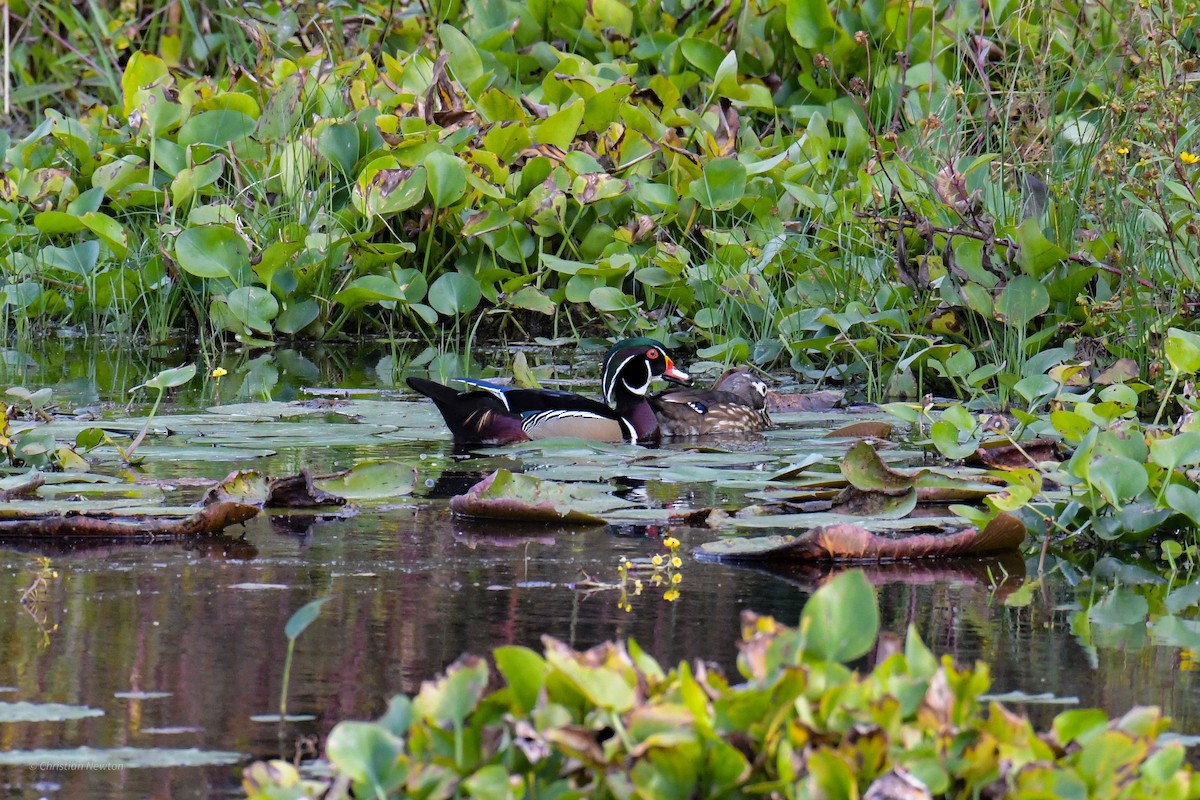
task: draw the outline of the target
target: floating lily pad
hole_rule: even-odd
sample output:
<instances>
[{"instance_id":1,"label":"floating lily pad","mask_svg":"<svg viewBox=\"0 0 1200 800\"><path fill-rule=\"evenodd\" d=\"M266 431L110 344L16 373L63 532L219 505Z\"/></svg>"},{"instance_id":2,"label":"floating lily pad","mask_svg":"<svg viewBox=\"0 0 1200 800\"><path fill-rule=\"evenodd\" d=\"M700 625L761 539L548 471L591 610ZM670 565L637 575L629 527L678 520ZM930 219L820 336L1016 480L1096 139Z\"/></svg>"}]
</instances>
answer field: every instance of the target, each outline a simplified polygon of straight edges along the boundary
<instances>
[{"instance_id":1,"label":"floating lily pad","mask_svg":"<svg viewBox=\"0 0 1200 800\"><path fill-rule=\"evenodd\" d=\"M74 769L100 766L130 768L194 767L235 764L244 759L240 753L221 751L207 751L194 748L182 749L122 747L116 748L95 748L81 747L72 749L13 750L0 752L0 765L43 767L51 769Z\"/></svg>"},{"instance_id":2,"label":"floating lily pad","mask_svg":"<svg viewBox=\"0 0 1200 800\"><path fill-rule=\"evenodd\" d=\"M339 473L314 477L312 483L315 488L347 499L358 500L382 499L410 495L416 486L417 470L412 465L397 461L362 461L350 469Z\"/></svg>"},{"instance_id":3,"label":"floating lily pad","mask_svg":"<svg viewBox=\"0 0 1200 800\"><path fill-rule=\"evenodd\" d=\"M84 498L126 498L142 503L149 501L159 501L165 498L165 493L161 487L150 484L120 483L76 482L40 486L36 492L39 498L61 502L60 498L76 496Z\"/></svg>"},{"instance_id":4,"label":"floating lily pad","mask_svg":"<svg viewBox=\"0 0 1200 800\"><path fill-rule=\"evenodd\" d=\"M21 701L13 703L0 702L0 723L35 722L53 722L103 716L104 712L100 709L55 703L34 703ZM0 760L0 764L7 762ZM0 753L0 758L5 754Z\"/></svg>"},{"instance_id":5,"label":"floating lily pad","mask_svg":"<svg viewBox=\"0 0 1200 800\"><path fill-rule=\"evenodd\" d=\"M1009 692L979 695L980 701L989 702L1016 703L1050 705L1076 705L1080 702L1077 697L1056 695L1052 693L1046 693L1030 694L1016 689Z\"/></svg>"},{"instance_id":6,"label":"floating lily pad","mask_svg":"<svg viewBox=\"0 0 1200 800\"><path fill-rule=\"evenodd\" d=\"M263 714L250 716L251 721L263 723L296 722L302 722L315 720L317 716L310 714L289 714L285 715L275 714Z\"/></svg>"},{"instance_id":7,"label":"floating lily pad","mask_svg":"<svg viewBox=\"0 0 1200 800\"><path fill-rule=\"evenodd\" d=\"M932 558L989 554L1014 550L1023 542L1026 532L1024 524L1013 515L999 514L981 531L974 527L940 533L893 537L876 534L859 525L841 524L816 527L797 535L785 535L721 540L704 544L699 549L700 554L721 560L740 561L839 561Z\"/></svg>"},{"instance_id":8,"label":"floating lily pad","mask_svg":"<svg viewBox=\"0 0 1200 800\"><path fill-rule=\"evenodd\" d=\"M631 504L605 492L603 487L585 484L568 484L549 481L501 469L496 471L475 485L465 494L450 498L450 508L455 515L517 521L568 522L602 524L605 520L596 514Z\"/></svg>"}]
</instances>

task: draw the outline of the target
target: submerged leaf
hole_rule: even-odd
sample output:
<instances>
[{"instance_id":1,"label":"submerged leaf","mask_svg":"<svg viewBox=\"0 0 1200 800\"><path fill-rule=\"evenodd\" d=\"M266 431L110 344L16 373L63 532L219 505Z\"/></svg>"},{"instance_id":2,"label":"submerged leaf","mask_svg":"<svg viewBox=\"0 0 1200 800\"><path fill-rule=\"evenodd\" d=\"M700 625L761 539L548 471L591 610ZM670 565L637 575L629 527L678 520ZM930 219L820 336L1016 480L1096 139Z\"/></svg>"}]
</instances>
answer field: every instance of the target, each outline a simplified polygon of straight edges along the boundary
<instances>
[{"instance_id":1,"label":"submerged leaf","mask_svg":"<svg viewBox=\"0 0 1200 800\"><path fill-rule=\"evenodd\" d=\"M608 494L599 486L560 483L499 469L475 485L465 494L450 499L450 509L455 515L508 520L602 524L604 520L595 514L628 504Z\"/></svg>"}]
</instances>

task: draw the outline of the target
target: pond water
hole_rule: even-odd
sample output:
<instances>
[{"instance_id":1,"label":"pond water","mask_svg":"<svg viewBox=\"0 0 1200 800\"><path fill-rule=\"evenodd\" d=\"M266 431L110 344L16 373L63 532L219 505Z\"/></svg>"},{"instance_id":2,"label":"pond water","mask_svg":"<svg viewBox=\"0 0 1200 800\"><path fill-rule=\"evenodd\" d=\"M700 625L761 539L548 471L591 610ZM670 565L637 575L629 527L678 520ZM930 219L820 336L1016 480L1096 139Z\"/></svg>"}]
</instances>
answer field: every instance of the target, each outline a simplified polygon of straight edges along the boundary
<instances>
[{"instance_id":1,"label":"pond water","mask_svg":"<svg viewBox=\"0 0 1200 800\"><path fill-rule=\"evenodd\" d=\"M538 647L545 634L582 649L615 637L632 637L664 665L703 658L734 674L741 611L748 609L794 624L809 594L837 567L751 569L688 558L692 548L719 535L712 530L670 526L685 555L679 598L671 603L649 585L623 609L616 588L619 560L660 553L666 525L634 520L602 526L522 526L455 520L446 500L501 462L553 477L610 477L619 494L649 508L746 504L752 473L770 473L808 453L847 448L816 437L846 421L845 414L779 416L780 428L749 440L718 444L725 454L689 452L695 443L672 443L658 453L627 448L539 451L456 460L435 412L397 390L399 358L387 348L367 347L226 356L222 383L200 380L174 396L154 430L178 426L177 436L149 438L138 478L166 481L170 499L192 503L202 491L192 478L220 478L234 468L256 468L273 475L336 469L373 457L417 464L421 481L414 496L366 506L355 516L261 515L227 537L132 544L0 541L0 720L6 704L62 704L85 716L55 721L0 721L0 796L22 798L215 798L240 796L240 770L251 758L309 755L338 720L379 716L392 694L411 693L465 652L484 654L501 643ZM1113 585L1060 565L1035 589L1018 591L1037 564L1036 552L995 559L880 565L866 570L878 588L883 630L898 636L912 623L936 653L992 665L994 691L1047 696L1039 702L1012 702L1044 722L1070 702L1119 714L1136 704L1162 705L1182 734L1200 733L1195 651L1156 640L1134 614L1088 613ZM120 354L113 347L50 341L39 353L3 352L0 384L53 387L63 409L86 408L121 427L128 387L185 358L166 349ZM292 422L273 422L199 413L254 401L303 399L303 387L353 387L372 391L356 402L373 417L356 423L330 405ZM287 712L307 718L285 722L254 719L278 713L287 645L283 625L300 606L318 597L331 598L296 643ZM1151 577L1128 565L1109 566L1133 597ZM571 366L571 352L530 353L533 364ZM95 470L123 476L132 474L108 457ZM512 357L507 351L482 357L496 365ZM89 769L73 759L99 758ZM144 396L132 415L149 409Z\"/></svg>"}]
</instances>

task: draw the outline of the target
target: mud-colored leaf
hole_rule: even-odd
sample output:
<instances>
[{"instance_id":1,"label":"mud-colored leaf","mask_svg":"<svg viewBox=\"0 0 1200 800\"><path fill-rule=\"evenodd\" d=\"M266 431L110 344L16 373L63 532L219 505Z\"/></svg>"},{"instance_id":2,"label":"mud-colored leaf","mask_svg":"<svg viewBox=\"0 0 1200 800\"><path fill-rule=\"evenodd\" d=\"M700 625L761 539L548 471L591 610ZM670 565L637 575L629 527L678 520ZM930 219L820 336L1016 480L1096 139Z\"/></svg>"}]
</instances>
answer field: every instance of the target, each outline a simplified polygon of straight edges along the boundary
<instances>
[{"instance_id":1,"label":"mud-colored leaf","mask_svg":"<svg viewBox=\"0 0 1200 800\"><path fill-rule=\"evenodd\" d=\"M791 412L824 411L838 407L844 400L845 392L836 390L823 390L813 392L779 393L772 391L767 392L767 409L771 412Z\"/></svg>"},{"instance_id":2,"label":"mud-colored leaf","mask_svg":"<svg viewBox=\"0 0 1200 800\"><path fill-rule=\"evenodd\" d=\"M836 429L826 434L824 438L832 438L885 439L891 434L892 425L886 422L878 421L859 421Z\"/></svg>"},{"instance_id":3,"label":"mud-colored leaf","mask_svg":"<svg viewBox=\"0 0 1200 800\"><path fill-rule=\"evenodd\" d=\"M973 556L1014 550L1020 546L1026 535L1025 525L1016 517L1008 514L999 514L982 530L971 528L937 534L919 534L901 537L892 537L876 534L856 525L842 524L817 527L800 534L722 540L703 544L698 553L721 560L738 561L838 561L935 558L955 556Z\"/></svg>"},{"instance_id":4,"label":"mud-colored leaf","mask_svg":"<svg viewBox=\"0 0 1200 800\"><path fill-rule=\"evenodd\" d=\"M975 454L978 460L991 469L1011 470L1031 468L1042 462L1056 462L1061 460L1058 443L1054 439L1040 438L1017 444L988 443L976 450Z\"/></svg>"},{"instance_id":5,"label":"mud-colored leaf","mask_svg":"<svg viewBox=\"0 0 1200 800\"><path fill-rule=\"evenodd\" d=\"M64 537L139 538L183 537L217 534L227 527L244 522L259 513L254 505L225 500L214 502L201 509L189 507L147 507L97 502L64 504L60 502L15 502L0 507L0 538L59 538Z\"/></svg>"},{"instance_id":6,"label":"mud-colored leaf","mask_svg":"<svg viewBox=\"0 0 1200 800\"><path fill-rule=\"evenodd\" d=\"M918 499L918 492L915 487L904 492L895 494L872 491L866 491L850 486L843 490L834 500L830 512L869 517L876 519L900 519L909 515L916 506Z\"/></svg>"},{"instance_id":7,"label":"mud-colored leaf","mask_svg":"<svg viewBox=\"0 0 1200 800\"><path fill-rule=\"evenodd\" d=\"M1127 358L1123 358L1116 361L1097 375L1093 382L1099 385L1108 385L1125 383L1137 380L1140 375L1140 368L1135 360Z\"/></svg>"}]
</instances>

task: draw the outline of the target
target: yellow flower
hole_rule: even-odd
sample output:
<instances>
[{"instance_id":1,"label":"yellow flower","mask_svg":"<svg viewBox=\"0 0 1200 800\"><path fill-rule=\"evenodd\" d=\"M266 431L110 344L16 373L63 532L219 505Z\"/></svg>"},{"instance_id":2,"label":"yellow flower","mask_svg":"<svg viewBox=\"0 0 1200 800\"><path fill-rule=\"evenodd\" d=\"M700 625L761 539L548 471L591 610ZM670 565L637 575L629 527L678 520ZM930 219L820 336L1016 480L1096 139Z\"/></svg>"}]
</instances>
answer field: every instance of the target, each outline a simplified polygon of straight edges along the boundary
<instances>
[{"instance_id":1,"label":"yellow flower","mask_svg":"<svg viewBox=\"0 0 1200 800\"><path fill-rule=\"evenodd\" d=\"M676 589L673 588L664 593L663 598L665 600L668 602L672 602L676 600L680 597L680 592Z\"/></svg>"},{"instance_id":2,"label":"yellow flower","mask_svg":"<svg viewBox=\"0 0 1200 800\"><path fill-rule=\"evenodd\" d=\"M682 561L680 557L674 556L671 560L670 564L672 568L679 569L682 565Z\"/></svg>"},{"instance_id":3,"label":"yellow flower","mask_svg":"<svg viewBox=\"0 0 1200 800\"><path fill-rule=\"evenodd\" d=\"M677 549L680 545L679 540L674 537L668 537L662 541L663 545L672 550Z\"/></svg>"},{"instance_id":4,"label":"yellow flower","mask_svg":"<svg viewBox=\"0 0 1200 800\"><path fill-rule=\"evenodd\" d=\"M657 567L662 565L663 559L661 555L655 554L651 560L652 564Z\"/></svg>"},{"instance_id":5,"label":"yellow flower","mask_svg":"<svg viewBox=\"0 0 1200 800\"><path fill-rule=\"evenodd\" d=\"M228 374L227 370L221 367L216 367L211 371L210 376L217 380Z\"/></svg>"},{"instance_id":6,"label":"yellow flower","mask_svg":"<svg viewBox=\"0 0 1200 800\"><path fill-rule=\"evenodd\" d=\"M1181 162L1186 165L1194 165L1200 162L1200 155L1186 151L1182 151L1179 156Z\"/></svg>"},{"instance_id":7,"label":"yellow flower","mask_svg":"<svg viewBox=\"0 0 1200 800\"><path fill-rule=\"evenodd\" d=\"M673 573L671 577L671 582L674 586L681 582L682 578L681 574L677 573Z\"/></svg>"},{"instance_id":8,"label":"yellow flower","mask_svg":"<svg viewBox=\"0 0 1200 800\"><path fill-rule=\"evenodd\" d=\"M1116 153L1120 155L1128 155L1130 152L1130 148L1127 146L1120 146L1116 148Z\"/></svg>"}]
</instances>

